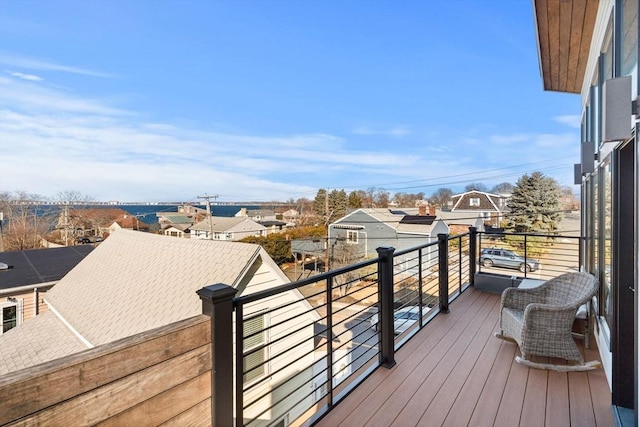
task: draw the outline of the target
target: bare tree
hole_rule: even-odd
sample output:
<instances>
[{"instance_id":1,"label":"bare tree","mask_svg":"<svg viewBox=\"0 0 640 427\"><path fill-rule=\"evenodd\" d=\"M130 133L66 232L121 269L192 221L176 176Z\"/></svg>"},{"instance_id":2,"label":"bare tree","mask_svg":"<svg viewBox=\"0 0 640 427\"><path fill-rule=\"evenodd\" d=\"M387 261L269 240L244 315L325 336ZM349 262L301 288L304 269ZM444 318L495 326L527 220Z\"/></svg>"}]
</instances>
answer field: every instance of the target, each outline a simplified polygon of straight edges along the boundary
<instances>
[{"instance_id":1,"label":"bare tree","mask_svg":"<svg viewBox=\"0 0 640 427\"><path fill-rule=\"evenodd\" d=\"M75 190L65 190L57 193L56 201L63 207L58 222L58 229L60 233L60 239L64 245L68 245L76 239L79 230L92 230L92 234L97 234L97 229L99 232L99 226L93 223L94 218L90 218L88 206L96 200L92 197Z\"/></svg>"},{"instance_id":2,"label":"bare tree","mask_svg":"<svg viewBox=\"0 0 640 427\"><path fill-rule=\"evenodd\" d=\"M504 182L494 186L491 190L491 193L500 194L509 194L513 193L514 185L508 182Z\"/></svg>"},{"instance_id":3,"label":"bare tree","mask_svg":"<svg viewBox=\"0 0 640 427\"><path fill-rule=\"evenodd\" d=\"M429 202L437 207L442 208L447 205L447 204L451 199L453 192L450 188L440 188L435 191L429 199Z\"/></svg>"},{"instance_id":4,"label":"bare tree","mask_svg":"<svg viewBox=\"0 0 640 427\"><path fill-rule=\"evenodd\" d=\"M50 224L46 214L43 210L42 205L43 197L36 194L32 194L22 191L13 193L11 192L4 192L0 193L0 210L3 215L1 234L4 251L14 251L38 248L42 247L43 236L50 230Z\"/></svg>"},{"instance_id":5,"label":"bare tree","mask_svg":"<svg viewBox=\"0 0 640 427\"><path fill-rule=\"evenodd\" d=\"M376 207L381 208L387 208L391 199L390 197L390 193L384 189L380 189L375 195L375 203Z\"/></svg>"},{"instance_id":6,"label":"bare tree","mask_svg":"<svg viewBox=\"0 0 640 427\"><path fill-rule=\"evenodd\" d=\"M488 192L488 188L484 183L476 182L472 182L474 183L470 183L465 186L465 192L472 191L476 190L474 191Z\"/></svg>"}]
</instances>

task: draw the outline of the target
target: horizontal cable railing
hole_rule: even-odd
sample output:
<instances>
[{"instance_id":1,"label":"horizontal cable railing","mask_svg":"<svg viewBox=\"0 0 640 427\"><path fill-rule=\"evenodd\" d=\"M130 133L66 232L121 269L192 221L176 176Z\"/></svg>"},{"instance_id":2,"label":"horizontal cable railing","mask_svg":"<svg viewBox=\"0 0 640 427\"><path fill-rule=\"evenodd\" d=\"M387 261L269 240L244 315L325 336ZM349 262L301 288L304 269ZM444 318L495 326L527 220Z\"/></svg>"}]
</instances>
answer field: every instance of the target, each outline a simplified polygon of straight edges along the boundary
<instances>
[{"instance_id":1,"label":"horizontal cable railing","mask_svg":"<svg viewBox=\"0 0 640 427\"><path fill-rule=\"evenodd\" d=\"M478 233L472 227L469 233L452 236L441 234L431 243L407 249L379 248L377 258L336 269L292 283L233 298L235 354L235 422L237 426L290 425L310 425L319 419L379 366L392 367L395 363L394 353L435 316L449 311L449 304L469 286L473 285L477 274L491 273L497 275L544 280L579 268L580 237L508 233L494 234ZM509 259L501 261L499 255Z\"/></svg>"},{"instance_id":2,"label":"horizontal cable railing","mask_svg":"<svg viewBox=\"0 0 640 427\"><path fill-rule=\"evenodd\" d=\"M478 248L477 259L479 271L518 276L528 279L547 280L564 273L579 271L580 267L580 251L581 237L565 235L505 233L496 234L478 233Z\"/></svg>"},{"instance_id":3,"label":"horizontal cable railing","mask_svg":"<svg viewBox=\"0 0 640 427\"><path fill-rule=\"evenodd\" d=\"M441 235L439 241L395 252L393 248L379 248L379 257L274 288L237 297L233 301L235 313L235 413L236 425L310 424L321 417L380 365L393 366L393 353L441 311L443 298L448 301L450 295L459 294L469 283L469 234L452 237ZM441 270L442 247L447 248L445 267L456 272L443 275ZM443 277L448 278L443 289Z\"/></svg>"}]
</instances>

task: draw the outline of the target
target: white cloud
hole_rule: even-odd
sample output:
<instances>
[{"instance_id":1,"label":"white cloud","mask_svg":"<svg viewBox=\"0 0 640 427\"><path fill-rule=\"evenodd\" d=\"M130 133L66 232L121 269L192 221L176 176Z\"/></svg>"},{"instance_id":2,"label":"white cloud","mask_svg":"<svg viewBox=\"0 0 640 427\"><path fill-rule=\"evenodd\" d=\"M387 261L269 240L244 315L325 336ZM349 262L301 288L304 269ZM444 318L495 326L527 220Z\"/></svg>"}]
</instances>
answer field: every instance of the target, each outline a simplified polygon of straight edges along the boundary
<instances>
[{"instance_id":1,"label":"white cloud","mask_svg":"<svg viewBox=\"0 0 640 427\"><path fill-rule=\"evenodd\" d=\"M82 75L103 78L114 78L117 76L110 74L67 65L58 64L54 62L46 61L8 53L0 54L0 64L33 70L52 71L62 72Z\"/></svg>"},{"instance_id":2,"label":"white cloud","mask_svg":"<svg viewBox=\"0 0 640 427\"><path fill-rule=\"evenodd\" d=\"M92 99L52 87L44 87L36 81L13 75L2 75L0 79L0 183L5 191L23 190L48 196L63 190L76 190L100 200L158 201L190 199L204 192L220 194L222 200L278 200L314 196L318 188L366 188L374 186L392 191L430 191L438 187L483 180L483 172L465 175L465 171L481 171L517 163L544 161L552 148L555 157L578 151L572 134L550 135L521 134L484 136L477 133L470 139L433 137L413 148L401 149L396 145L386 149L354 148L354 141L326 133L283 135L257 135L197 129L197 125L183 125L157 120L142 120L143 114L117 107L102 99ZM384 129L362 127L354 129L355 134L406 137L410 132L404 125ZM517 177L521 170L504 174Z\"/></svg>"},{"instance_id":3,"label":"white cloud","mask_svg":"<svg viewBox=\"0 0 640 427\"><path fill-rule=\"evenodd\" d=\"M129 114L124 111L116 108L110 107L99 101L87 99L49 88L44 87L25 81L4 77L0 77L0 108L5 108L10 105L13 109L19 109L29 111L50 111L59 113L64 112L70 113L114 115Z\"/></svg>"},{"instance_id":4,"label":"white cloud","mask_svg":"<svg viewBox=\"0 0 640 427\"><path fill-rule=\"evenodd\" d=\"M418 170L418 157L411 154L344 149L345 140L329 134L305 134L278 136L262 136L204 131L162 122L138 122L140 115L110 106L103 101L87 99L62 91L7 77L0 77L0 150L3 154L0 164L0 180L3 190L22 190L50 196L64 189L73 189L103 200L113 199L149 201L185 199L204 191L228 194L228 200L271 200L314 195L318 187L348 187L350 177L375 177L405 176L407 166Z\"/></svg>"},{"instance_id":5,"label":"white cloud","mask_svg":"<svg viewBox=\"0 0 640 427\"><path fill-rule=\"evenodd\" d=\"M560 116L557 116L553 118L555 121L569 126L573 128L579 129L581 126L581 119L580 115L564 115Z\"/></svg>"},{"instance_id":6,"label":"white cloud","mask_svg":"<svg viewBox=\"0 0 640 427\"><path fill-rule=\"evenodd\" d=\"M403 126L398 126L388 129L375 129L368 126L357 126L351 130L351 133L358 135L376 135L396 137L401 137L409 135L411 133L409 129Z\"/></svg>"},{"instance_id":7,"label":"white cloud","mask_svg":"<svg viewBox=\"0 0 640 427\"><path fill-rule=\"evenodd\" d=\"M43 79L37 75L20 73L21 72L10 72L7 74L9 74L14 77L20 78L25 80L36 81L42 81Z\"/></svg>"}]
</instances>

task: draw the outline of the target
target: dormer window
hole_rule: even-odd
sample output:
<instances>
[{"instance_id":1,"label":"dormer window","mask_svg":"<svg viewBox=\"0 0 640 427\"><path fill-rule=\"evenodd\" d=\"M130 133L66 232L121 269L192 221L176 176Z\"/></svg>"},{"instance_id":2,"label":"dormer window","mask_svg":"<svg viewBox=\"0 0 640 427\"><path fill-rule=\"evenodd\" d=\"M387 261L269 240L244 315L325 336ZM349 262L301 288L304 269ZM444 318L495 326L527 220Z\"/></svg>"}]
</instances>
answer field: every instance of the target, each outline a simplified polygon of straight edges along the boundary
<instances>
[{"instance_id":1,"label":"dormer window","mask_svg":"<svg viewBox=\"0 0 640 427\"><path fill-rule=\"evenodd\" d=\"M471 208L472 207L479 207L480 205L480 199L478 198L470 198L469 200Z\"/></svg>"}]
</instances>

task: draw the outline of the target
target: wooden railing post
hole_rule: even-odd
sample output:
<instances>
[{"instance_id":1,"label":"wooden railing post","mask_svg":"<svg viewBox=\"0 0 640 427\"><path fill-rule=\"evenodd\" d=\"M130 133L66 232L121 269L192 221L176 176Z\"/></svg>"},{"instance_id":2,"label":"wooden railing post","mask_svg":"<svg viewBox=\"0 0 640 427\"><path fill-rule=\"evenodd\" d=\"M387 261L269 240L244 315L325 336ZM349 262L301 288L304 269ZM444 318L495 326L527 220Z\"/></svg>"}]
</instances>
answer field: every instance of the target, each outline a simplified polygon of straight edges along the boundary
<instances>
[{"instance_id":1,"label":"wooden railing post","mask_svg":"<svg viewBox=\"0 0 640 427\"><path fill-rule=\"evenodd\" d=\"M379 356L379 361L381 365L387 368L392 368L395 364L395 353L394 346L395 342L394 327L394 302L393 279L393 254L395 250L393 247L380 247L376 249L379 257L378 266L378 286L379 308L378 318L381 337L380 341L381 345Z\"/></svg>"},{"instance_id":2,"label":"wooden railing post","mask_svg":"<svg viewBox=\"0 0 640 427\"><path fill-rule=\"evenodd\" d=\"M449 285L448 256L448 234L440 233L438 236L438 249L439 271L439 297L440 313L448 313L449 311L448 307L449 291L448 287Z\"/></svg>"},{"instance_id":3,"label":"wooden railing post","mask_svg":"<svg viewBox=\"0 0 640 427\"><path fill-rule=\"evenodd\" d=\"M233 426L233 340L232 329L233 299L237 290L227 285L221 284L215 284L203 288L197 291L202 301L203 314L211 317L211 349L212 353L211 426Z\"/></svg>"},{"instance_id":4,"label":"wooden railing post","mask_svg":"<svg viewBox=\"0 0 640 427\"><path fill-rule=\"evenodd\" d=\"M474 286L475 273L477 269L477 265L476 263L478 258L476 253L477 251L477 241L478 235L476 227L469 227L469 277L470 285Z\"/></svg>"}]
</instances>

